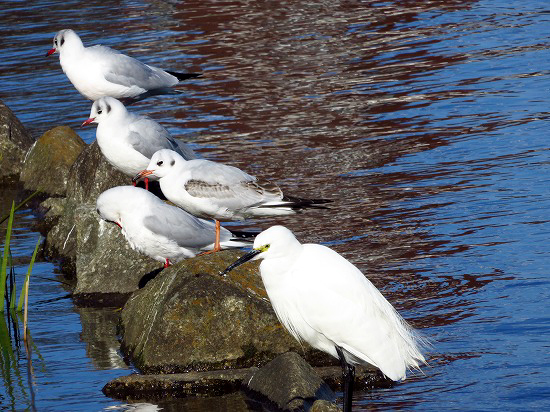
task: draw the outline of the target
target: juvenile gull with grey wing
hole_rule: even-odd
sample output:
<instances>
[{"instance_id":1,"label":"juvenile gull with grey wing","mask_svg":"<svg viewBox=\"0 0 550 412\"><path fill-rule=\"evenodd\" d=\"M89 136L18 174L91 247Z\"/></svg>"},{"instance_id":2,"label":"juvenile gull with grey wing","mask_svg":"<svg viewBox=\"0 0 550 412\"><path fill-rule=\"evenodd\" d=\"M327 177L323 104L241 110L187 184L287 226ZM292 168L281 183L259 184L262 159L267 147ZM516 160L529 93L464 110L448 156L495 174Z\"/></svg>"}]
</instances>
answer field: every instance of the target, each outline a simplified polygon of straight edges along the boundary
<instances>
[{"instance_id":1,"label":"juvenile gull with grey wing","mask_svg":"<svg viewBox=\"0 0 550 412\"><path fill-rule=\"evenodd\" d=\"M199 217L214 219L216 224L216 234L219 234L220 221L242 220L248 218L264 216L290 215L303 208L327 208L322 205L331 201L324 199L309 199L287 196L275 185L268 182L260 182L254 177L235 167L203 159L186 160L173 150L161 149L153 155L147 169L143 170L134 177L134 181L147 176L153 176L159 180L161 190L168 200L192 214ZM218 242L212 252L220 250Z\"/></svg>"}]
</instances>

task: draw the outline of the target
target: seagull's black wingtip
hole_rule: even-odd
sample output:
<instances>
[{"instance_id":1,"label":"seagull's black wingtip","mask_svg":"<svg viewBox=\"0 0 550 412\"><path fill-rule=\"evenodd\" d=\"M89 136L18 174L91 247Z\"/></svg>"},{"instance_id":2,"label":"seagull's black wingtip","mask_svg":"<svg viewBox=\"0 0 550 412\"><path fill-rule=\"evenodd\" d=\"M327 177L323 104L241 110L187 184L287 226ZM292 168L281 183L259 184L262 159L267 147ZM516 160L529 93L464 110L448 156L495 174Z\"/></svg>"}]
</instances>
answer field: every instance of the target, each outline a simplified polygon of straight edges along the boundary
<instances>
[{"instance_id":1,"label":"seagull's black wingtip","mask_svg":"<svg viewBox=\"0 0 550 412\"><path fill-rule=\"evenodd\" d=\"M202 73L183 73L171 71L166 70L166 72L174 76L180 81L198 77L202 75Z\"/></svg>"}]
</instances>

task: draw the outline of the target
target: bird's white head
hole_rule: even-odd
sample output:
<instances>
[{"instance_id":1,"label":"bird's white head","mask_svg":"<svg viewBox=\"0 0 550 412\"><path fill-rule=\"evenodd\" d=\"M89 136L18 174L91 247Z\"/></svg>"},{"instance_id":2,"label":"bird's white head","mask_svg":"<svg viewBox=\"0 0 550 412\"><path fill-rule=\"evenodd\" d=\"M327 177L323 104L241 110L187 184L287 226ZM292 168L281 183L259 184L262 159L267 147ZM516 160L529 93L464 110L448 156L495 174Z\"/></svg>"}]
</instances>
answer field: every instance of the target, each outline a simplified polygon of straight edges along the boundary
<instances>
[{"instance_id":1,"label":"bird's white head","mask_svg":"<svg viewBox=\"0 0 550 412\"><path fill-rule=\"evenodd\" d=\"M124 220L130 215L135 214L135 210L142 210L148 205L163 202L151 193L143 189L132 186L119 186L108 189L99 195L96 201L96 210L102 220L115 223L122 229Z\"/></svg>"},{"instance_id":2,"label":"bird's white head","mask_svg":"<svg viewBox=\"0 0 550 412\"><path fill-rule=\"evenodd\" d=\"M174 151L169 149L161 149L154 153L146 170L143 170L135 176L133 180L136 181L147 176L151 176L160 179L168 175L187 161L180 155Z\"/></svg>"},{"instance_id":3,"label":"bird's white head","mask_svg":"<svg viewBox=\"0 0 550 412\"><path fill-rule=\"evenodd\" d=\"M95 123L100 124L100 123L110 119L114 119L122 117L127 113L125 106L118 100L112 97L103 97L93 102L90 113L90 117L82 123L81 127L85 126L91 123Z\"/></svg>"},{"instance_id":4,"label":"bird's white head","mask_svg":"<svg viewBox=\"0 0 550 412\"><path fill-rule=\"evenodd\" d=\"M82 42L80 38L73 30L69 29L64 29L56 33L53 40L53 48L47 52L46 57L56 52L60 54L69 51L73 50L77 50L84 47Z\"/></svg>"},{"instance_id":5,"label":"bird's white head","mask_svg":"<svg viewBox=\"0 0 550 412\"><path fill-rule=\"evenodd\" d=\"M301 250L301 244L290 230L283 226L275 225L257 235L254 242L253 250L244 255L224 270L221 274L224 275L233 269L250 260L265 259L290 258L296 251Z\"/></svg>"},{"instance_id":6,"label":"bird's white head","mask_svg":"<svg viewBox=\"0 0 550 412\"><path fill-rule=\"evenodd\" d=\"M126 187L114 187L103 192L96 200L96 210L101 219L106 221L115 223L122 229L122 214L123 206L127 204L129 192L126 189Z\"/></svg>"}]
</instances>

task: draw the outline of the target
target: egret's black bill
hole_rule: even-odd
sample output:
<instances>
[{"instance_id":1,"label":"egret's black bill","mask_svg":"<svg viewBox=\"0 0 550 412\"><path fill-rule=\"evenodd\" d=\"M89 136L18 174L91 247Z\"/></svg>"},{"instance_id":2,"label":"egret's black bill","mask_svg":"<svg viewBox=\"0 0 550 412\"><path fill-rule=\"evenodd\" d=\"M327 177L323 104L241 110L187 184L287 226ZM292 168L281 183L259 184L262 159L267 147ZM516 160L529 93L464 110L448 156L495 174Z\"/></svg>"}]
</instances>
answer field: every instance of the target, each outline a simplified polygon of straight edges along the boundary
<instances>
[{"instance_id":1,"label":"egret's black bill","mask_svg":"<svg viewBox=\"0 0 550 412\"><path fill-rule=\"evenodd\" d=\"M242 256L237 260L226 268L223 272L220 273L220 275L224 276L232 270L255 257L258 254L262 252L259 250L254 250L254 249Z\"/></svg>"}]
</instances>

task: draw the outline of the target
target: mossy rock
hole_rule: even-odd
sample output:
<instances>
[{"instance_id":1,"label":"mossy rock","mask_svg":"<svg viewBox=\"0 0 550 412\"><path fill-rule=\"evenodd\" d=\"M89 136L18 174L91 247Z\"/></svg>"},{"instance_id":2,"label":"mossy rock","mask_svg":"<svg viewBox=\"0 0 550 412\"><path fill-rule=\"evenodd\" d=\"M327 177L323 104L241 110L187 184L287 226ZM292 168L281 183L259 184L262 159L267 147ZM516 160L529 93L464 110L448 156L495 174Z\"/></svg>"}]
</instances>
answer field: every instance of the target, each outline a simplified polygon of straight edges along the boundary
<instances>
[{"instance_id":1,"label":"mossy rock","mask_svg":"<svg viewBox=\"0 0 550 412\"><path fill-rule=\"evenodd\" d=\"M20 179L24 184L25 188L31 190L37 190L50 195L65 195L67 184L70 169L86 145L82 139L69 126L58 126L48 131L38 139L29 152L25 161L21 174Z\"/></svg>"}]
</instances>

